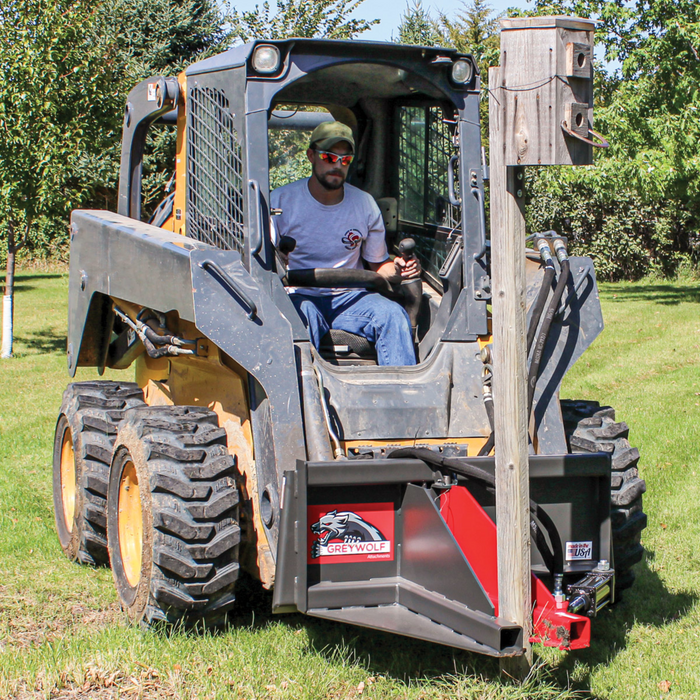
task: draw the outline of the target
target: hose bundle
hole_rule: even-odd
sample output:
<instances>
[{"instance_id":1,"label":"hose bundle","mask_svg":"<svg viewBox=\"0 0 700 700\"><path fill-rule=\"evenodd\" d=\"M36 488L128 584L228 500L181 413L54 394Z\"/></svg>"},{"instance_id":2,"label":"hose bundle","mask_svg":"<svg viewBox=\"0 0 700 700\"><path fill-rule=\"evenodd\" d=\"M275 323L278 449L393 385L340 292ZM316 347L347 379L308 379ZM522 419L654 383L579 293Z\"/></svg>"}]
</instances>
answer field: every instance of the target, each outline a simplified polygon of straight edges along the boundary
<instances>
[{"instance_id":1,"label":"hose bundle","mask_svg":"<svg viewBox=\"0 0 700 700\"><path fill-rule=\"evenodd\" d=\"M530 498L530 526L536 546L547 568L552 575L563 573L564 563L562 541L555 524L541 506ZM386 456L390 459L412 458L418 459L428 464L451 472L483 484L487 490L495 495L495 477L480 467L463 459L445 457L427 448L401 448L393 451ZM542 531L538 525L537 520L542 524L549 537L553 549L550 549Z\"/></svg>"}]
</instances>

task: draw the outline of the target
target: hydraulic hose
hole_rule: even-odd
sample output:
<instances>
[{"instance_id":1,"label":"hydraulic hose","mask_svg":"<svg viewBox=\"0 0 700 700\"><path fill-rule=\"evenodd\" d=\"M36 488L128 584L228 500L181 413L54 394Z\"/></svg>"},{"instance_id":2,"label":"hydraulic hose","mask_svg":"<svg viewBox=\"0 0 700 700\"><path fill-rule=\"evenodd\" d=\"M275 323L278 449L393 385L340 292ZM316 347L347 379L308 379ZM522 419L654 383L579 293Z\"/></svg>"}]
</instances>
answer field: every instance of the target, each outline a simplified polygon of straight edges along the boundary
<instances>
[{"instance_id":1,"label":"hydraulic hose","mask_svg":"<svg viewBox=\"0 0 700 700\"><path fill-rule=\"evenodd\" d=\"M186 349L181 346L185 344L194 344L195 342L169 335L165 336L160 336L148 326L138 319L134 321L115 304L113 304L113 311L118 317L136 333L143 344L147 353L151 358L156 359L166 356L189 355L196 355L195 349ZM152 340L154 336L157 338L166 340L167 344L161 345Z\"/></svg>"},{"instance_id":2,"label":"hydraulic hose","mask_svg":"<svg viewBox=\"0 0 700 700\"><path fill-rule=\"evenodd\" d=\"M551 287L552 282L555 276L555 270L551 258L545 262L546 266L541 286L539 290L538 296L533 307L531 318L527 333L527 357L529 355L537 328Z\"/></svg>"},{"instance_id":3,"label":"hydraulic hose","mask_svg":"<svg viewBox=\"0 0 700 700\"><path fill-rule=\"evenodd\" d=\"M555 524L543 509L534 501L530 499L530 512L532 516L530 526L536 546L546 566L552 575L563 573L564 564L562 542ZM487 489L495 494L495 477L485 470L469 462L459 459L445 457L427 448L404 448L393 451L386 456L390 459L409 458L418 459L430 465L446 469L462 476L473 479L485 485ZM552 551L548 546L544 536L535 519L536 517L547 531L552 545Z\"/></svg>"},{"instance_id":4,"label":"hydraulic hose","mask_svg":"<svg viewBox=\"0 0 700 700\"><path fill-rule=\"evenodd\" d=\"M545 271L536 301L533 307L527 334L526 356L529 357L535 334L553 281L555 277L555 270L549 244L545 238L538 238L537 243L540 255L538 259L545 260ZM494 431L493 403L492 396L490 402L485 402L491 428L491 432L488 439L479 452L477 456L484 456L489 455L495 444Z\"/></svg>"},{"instance_id":5,"label":"hydraulic hose","mask_svg":"<svg viewBox=\"0 0 700 700\"><path fill-rule=\"evenodd\" d=\"M495 432L496 431L492 430L486 442L479 451L478 456L488 456L494 447L495 443Z\"/></svg>"},{"instance_id":6,"label":"hydraulic hose","mask_svg":"<svg viewBox=\"0 0 700 700\"><path fill-rule=\"evenodd\" d=\"M560 302L569 279L570 271L570 264L568 259L564 257L564 259L560 261L561 269L558 282L544 318L542 324L533 352L532 358L529 369L527 382L528 386L528 415L530 415L533 405L533 400L541 362L545 346L553 319L559 308Z\"/></svg>"}]
</instances>

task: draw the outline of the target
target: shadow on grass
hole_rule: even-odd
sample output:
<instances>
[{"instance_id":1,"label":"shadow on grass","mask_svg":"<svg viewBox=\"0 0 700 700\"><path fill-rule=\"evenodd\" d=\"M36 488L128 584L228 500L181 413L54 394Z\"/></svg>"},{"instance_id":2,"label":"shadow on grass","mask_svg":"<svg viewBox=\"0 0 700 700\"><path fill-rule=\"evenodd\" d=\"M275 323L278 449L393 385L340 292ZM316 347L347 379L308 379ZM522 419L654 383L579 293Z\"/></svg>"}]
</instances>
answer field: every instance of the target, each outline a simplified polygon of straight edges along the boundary
<instances>
[{"instance_id":1,"label":"shadow on grass","mask_svg":"<svg viewBox=\"0 0 700 700\"><path fill-rule=\"evenodd\" d=\"M271 612L272 594L262 590L258 583L249 581L239 590L239 612L231 619L232 624L261 628L277 620L291 627L305 630L313 650L331 660L341 658L365 667L369 674L387 676L407 683L418 680L447 681L457 673L499 683L501 679L498 660L488 657L396 635L297 614L273 616ZM698 599L695 593L669 591L657 573L649 569L648 562L654 560L654 551L648 551L644 563L637 567L637 580L616 605L605 609L592 622L592 643L589 649L568 653L555 667L549 666L548 678L563 691L569 689L578 691L581 698L607 699L605 695L593 695L591 688L592 678L598 666L608 666L627 646L630 630L637 624L661 627L671 624L688 613Z\"/></svg>"},{"instance_id":2,"label":"shadow on grass","mask_svg":"<svg viewBox=\"0 0 700 700\"><path fill-rule=\"evenodd\" d=\"M19 355L40 354L48 354L60 352L65 352L67 339L65 333L59 333L51 330L47 330L39 333L33 333L27 336L15 336L14 340L17 348Z\"/></svg>"},{"instance_id":3,"label":"shadow on grass","mask_svg":"<svg viewBox=\"0 0 700 700\"><path fill-rule=\"evenodd\" d=\"M663 627L677 621L689 612L699 597L695 593L687 592L674 593L668 590L659 576L648 567L648 562L655 559L654 551L648 550L643 564L637 567L637 580L632 588L624 592L620 601L614 607L604 610L600 616L592 621L592 642L589 649L568 654L555 670L554 676L562 686L590 692L591 678L597 667L609 665L621 650L626 649L629 632L635 624ZM576 664L575 680L570 679ZM605 700L607 696L595 696L600 700Z\"/></svg>"},{"instance_id":4,"label":"shadow on grass","mask_svg":"<svg viewBox=\"0 0 700 700\"><path fill-rule=\"evenodd\" d=\"M663 305L677 305L683 302L700 303L700 284L696 287L667 284L645 285L621 286L613 285L603 289L602 295L605 300L615 303L623 303L633 301L647 301Z\"/></svg>"},{"instance_id":5,"label":"shadow on grass","mask_svg":"<svg viewBox=\"0 0 700 700\"><path fill-rule=\"evenodd\" d=\"M15 281L16 283L15 288L17 288L17 283L27 280L59 279L65 276L65 273L18 273L15 277ZM0 275L0 282L4 282L5 274Z\"/></svg>"},{"instance_id":6,"label":"shadow on grass","mask_svg":"<svg viewBox=\"0 0 700 700\"><path fill-rule=\"evenodd\" d=\"M14 292L15 294L19 293L23 293L31 291L34 291L37 287L33 285L25 284L21 282L15 282L14 287ZM0 287L5 283L0 282Z\"/></svg>"}]
</instances>

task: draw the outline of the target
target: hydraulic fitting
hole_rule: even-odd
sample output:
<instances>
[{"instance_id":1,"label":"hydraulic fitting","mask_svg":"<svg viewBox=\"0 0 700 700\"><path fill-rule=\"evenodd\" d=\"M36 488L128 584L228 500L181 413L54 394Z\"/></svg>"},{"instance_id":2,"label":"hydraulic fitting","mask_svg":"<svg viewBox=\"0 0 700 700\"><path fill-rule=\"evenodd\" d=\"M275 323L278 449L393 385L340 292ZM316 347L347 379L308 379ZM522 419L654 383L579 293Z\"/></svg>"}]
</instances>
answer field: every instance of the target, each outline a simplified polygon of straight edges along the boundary
<instances>
[{"instance_id":1,"label":"hydraulic fitting","mask_svg":"<svg viewBox=\"0 0 700 700\"><path fill-rule=\"evenodd\" d=\"M541 237L536 239L536 244L539 250L542 260L547 264L551 264L552 260L553 259L548 241L545 238Z\"/></svg>"},{"instance_id":2,"label":"hydraulic fitting","mask_svg":"<svg viewBox=\"0 0 700 700\"><path fill-rule=\"evenodd\" d=\"M561 263L568 259L568 254L566 248L566 244L562 238L555 238L553 242L555 252L560 263Z\"/></svg>"},{"instance_id":3,"label":"hydraulic fitting","mask_svg":"<svg viewBox=\"0 0 700 700\"><path fill-rule=\"evenodd\" d=\"M566 602L566 597L563 590L563 574L555 574L554 579L554 586L553 597L554 597L557 609L561 609L565 606Z\"/></svg>"}]
</instances>

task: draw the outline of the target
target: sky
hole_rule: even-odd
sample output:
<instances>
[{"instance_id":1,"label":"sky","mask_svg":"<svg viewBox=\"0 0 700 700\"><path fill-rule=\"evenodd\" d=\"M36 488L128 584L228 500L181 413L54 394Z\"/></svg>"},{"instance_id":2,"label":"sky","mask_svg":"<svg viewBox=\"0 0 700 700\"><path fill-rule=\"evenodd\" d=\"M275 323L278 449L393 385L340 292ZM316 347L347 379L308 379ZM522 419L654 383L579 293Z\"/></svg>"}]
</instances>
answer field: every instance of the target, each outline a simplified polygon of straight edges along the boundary
<instances>
[{"instance_id":1,"label":"sky","mask_svg":"<svg viewBox=\"0 0 700 700\"><path fill-rule=\"evenodd\" d=\"M406 0L364 0L355 15L367 19L380 19L380 24L376 25L359 37L364 40L389 41L396 35L399 24L407 6ZM423 0L423 7L428 10L436 17L438 9L449 16L455 14L462 9L463 4L461 0ZM490 0L490 4L496 13L504 12L508 7L516 7L527 9L533 6L525 0ZM232 0L231 5L240 11L252 10L257 5L262 6L262 0ZM274 0L269 2L274 10L275 5Z\"/></svg>"}]
</instances>

